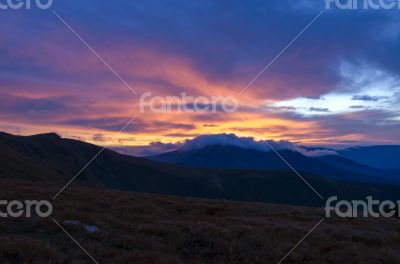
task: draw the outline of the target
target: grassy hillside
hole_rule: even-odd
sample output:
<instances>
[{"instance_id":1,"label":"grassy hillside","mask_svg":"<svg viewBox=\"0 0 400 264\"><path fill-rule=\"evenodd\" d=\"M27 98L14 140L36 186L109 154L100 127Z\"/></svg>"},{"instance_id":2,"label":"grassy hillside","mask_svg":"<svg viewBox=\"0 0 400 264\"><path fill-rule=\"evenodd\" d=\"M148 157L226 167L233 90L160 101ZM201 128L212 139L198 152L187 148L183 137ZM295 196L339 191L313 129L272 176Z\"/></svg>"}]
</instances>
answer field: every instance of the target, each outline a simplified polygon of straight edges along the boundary
<instances>
[{"instance_id":1,"label":"grassy hillside","mask_svg":"<svg viewBox=\"0 0 400 264\"><path fill-rule=\"evenodd\" d=\"M54 212L52 216L100 263L168 263L211 264L230 263L234 264L277 263L322 217L323 209L252 203L244 203L199 199L180 198L168 196L120 192L80 187L75 185L54 202ZM338 263L400 263L400 227L398 219L326 219L283 263ZM0 219L0 263L60 263L93 263L51 219L30 218L32 219ZM48 184L19 181L0 180L1 199L50 199L59 190ZM97 233L90 234L83 227L65 224L69 220L76 220L100 228Z\"/></svg>"}]
</instances>

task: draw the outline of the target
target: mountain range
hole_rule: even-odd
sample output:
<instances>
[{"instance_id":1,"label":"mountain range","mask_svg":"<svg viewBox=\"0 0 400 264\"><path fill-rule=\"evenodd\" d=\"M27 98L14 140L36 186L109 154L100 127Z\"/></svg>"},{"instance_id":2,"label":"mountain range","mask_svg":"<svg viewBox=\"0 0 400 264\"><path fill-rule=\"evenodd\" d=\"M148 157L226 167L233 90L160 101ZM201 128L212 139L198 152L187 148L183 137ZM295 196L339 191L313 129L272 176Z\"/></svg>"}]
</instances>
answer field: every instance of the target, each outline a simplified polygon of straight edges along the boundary
<instances>
[{"instance_id":1,"label":"mountain range","mask_svg":"<svg viewBox=\"0 0 400 264\"><path fill-rule=\"evenodd\" d=\"M76 140L62 138L56 134L44 134L24 137L0 133L0 178L6 179L50 182L61 188L79 173L74 184L91 185L106 188L128 191L233 200L317 206L323 205L323 201L316 194L275 152L241 148L237 146L226 146L216 145L204 146L194 149L183 149L150 158L141 158L125 155L94 145ZM344 199L363 199L369 195L383 199L399 199L400 187L394 184L389 184L388 180L398 181L387 176L378 180L374 179L376 173L384 172L384 170L369 167L338 157L309 157L293 150L280 149L278 153L297 169L305 181L324 197L336 195ZM368 173L362 173L368 168Z\"/></svg>"},{"instance_id":2,"label":"mountain range","mask_svg":"<svg viewBox=\"0 0 400 264\"><path fill-rule=\"evenodd\" d=\"M366 165L367 150L363 148L355 148L339 151L340 152L325 148L315 149L311 149L295 145L288 142L277 142L257 141L247 138L240 138L231 134L217 135L202 137L189 141L178 150L173 151L149 157L147 158L157 161L172 164L195 168L206 168L213 169L217 168L232 169L275 170L285 171L294 170L315 174L326 178L344 181L359 182L369 182L395 184L400 184L400 169L396 169L395 166L391 169ZM356 152L364 152L363 164L356 161L362 159L350 158L346 156L357 157ZM388 159L387 156L393 153L393 147L391 147L389 154L382 155ZM390 159L396 161L396 157L394 154ZM369 147L369 149L378 149L379 147ZM380 149L385 149L385 146L381 146ZM376 155L371 155L372 160ZM400 150L398 146L395 150Z\"/></svg>"}]
</instances>

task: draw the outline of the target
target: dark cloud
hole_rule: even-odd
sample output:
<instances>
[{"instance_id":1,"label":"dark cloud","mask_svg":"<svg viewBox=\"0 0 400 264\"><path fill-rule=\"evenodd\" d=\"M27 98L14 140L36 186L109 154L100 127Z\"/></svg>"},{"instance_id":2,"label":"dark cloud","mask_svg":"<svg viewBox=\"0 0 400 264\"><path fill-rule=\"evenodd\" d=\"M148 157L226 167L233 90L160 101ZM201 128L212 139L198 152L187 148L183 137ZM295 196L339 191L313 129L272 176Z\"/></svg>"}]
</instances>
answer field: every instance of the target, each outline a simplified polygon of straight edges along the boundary
<instances>
[{"instance_id":1,"label":"dark cloud","mask_svg":"<svg viewBox=\"0 0 400 264\"><path fill-rule=\"evenodd\" d=\"M113 117L111 118L87 118L71 119L64 121L60 122L60 124L67 125L100 129L108 131L119 131L129 122L130 118L118 117ZM153 121L149 121L144 119L136 118L131 124L124 129L124 132L137 132L146 133L163 131L167 131L171 129L186 130L196 129L196 126L192 124L177 123L169 122Z\"/></svg>"},{"instance_id":2,"label":"dark cloud","mask_svg":"<svg viewBox=\"0 0 400 264\"><path fill-rule=\"evenodd\" d=\"M358 105L354 105L349 107L352 109L364 109L365 107L366 106Z\"/></svg>"},{"instance_id":3,"label":"dark cloud","mask_svg":"<svg viewBox=\"0 0 400 264\"><path fill-rule=\"evenodd\" d=\"M377 96L361 95L354 95L352 98L352 100L361 101L373 101L375 102L383 99L387 99L387 97L381 96Z\"/></svg>"},{"instance_id":4,"label":"dark cloud","mask_svg":"<svg viewBox=\"0 0 400 264\"><path fill-rule=\"evenodd\" d=\"M198 133L168 133L164 134L164 136L176 138L186 138L195 137L201 135Z\"/></svg>"},{"instance_id":5,"label":"dark cloud","mask_svg":"<svg viewBox=\"0 0 400 264\"><path fill-rule=\"evenodd\" d=\"M341 115L335 115L317 118L318 123L321 128L326 131L332 136L340 137L345 136L359 135L359 141L368 141L377 143L384 142L394 143L400 141L399 133L400 129L400 120L396 121L397 115L393 113L381 110L381 111L376 110L374 111L361 111L349 114ZM315 135L316 138L322 135Z\"/></svg>"},{"instance_id":6,"label":"dark cloud","mask_svg":"<svg viewBox=\"0 0 400 264\"><path fill-rule=\"evenodd\" d=\"M233 115L233 114L218 112L216 113L194 113L189 117L194 123L199 122L215 122L215 123L219 122L223 123L225 121L229 120L236 119Z\"/></svg>"},{"instance_id":7,"label":"dark cloud","mask_svg":"<svg viewBox=\"0 0 400 264\"><path fill-rule=\"evenodd\" d=\"M188 130L195 129L196 127L195 125L191 124L178 123L160 122L159 121L151 123L151 126L154 127L164 129L175 129Z\"/></svg>"},{"instance_id":8,"label":"dark cloud","mask_svg":"<svg viewBox=\"0 0 400 264\"><path fill-rule=\"evenodd\" d=\"M287 112L285 111L293 111L297 110L297 108L292 106L268 106L264 108L267 110L276 111L278 112L281 111Z\"/></svg>"},{"instance_id":9,"label":"dark cloud","mask_svg":"<svg viewBox=\"0 0 400 264\"><path fill-rule=\"evenodd\" d=\"M17 96L4 93L0 91L0 116L4 119L9 119L15 121L20 120L34 122L41 124L46 123L50 123L59 119L61 115L70 114L76 114L81 110L74 107L71 103L71 98L63 97L52 97L34 98L23 96Z\"/></svg>"},{"instance_id":10,"label":"dark cloud","mask_svg":"<svg viewBox=\"0 0 400 264\"><path fill-rule=\"evenodd\" d=\"M33 111L42 112L52 112L61 113L65 111L68 107L63 98L56 97L52 98L32 98L20 96L16 96L5 93L0 93L0 107L2 108L2 112L6 112L18 114L26 114L29 112L35 112Z\"/></svg>"},{"instance_id":11,"label":"dark cloud","mask_svg":"<svg viewBox=\"0 0 400 264\"><path fill-rule=\"evenodd\" d=\"M106 137L102 134L96 134L91 138L95 141L100 142L105 142L110 140L110 138Z\"/></svg>"},{"instance_id":12,"label":"dark cloud","mask_svg":"<svg viewBox=\"0 0 400 264\"><path fill-rule=\"evenodd\" d=\"M119 131L127 124L129 120L128 118L118 117L115 117L111 118L76 118L70 119L60 122L60 124L65 125L94 128L106 130L111 131ZM128 131L132 130L133 125L129 126L126 131Z\"/></svg>"}]
</instances>

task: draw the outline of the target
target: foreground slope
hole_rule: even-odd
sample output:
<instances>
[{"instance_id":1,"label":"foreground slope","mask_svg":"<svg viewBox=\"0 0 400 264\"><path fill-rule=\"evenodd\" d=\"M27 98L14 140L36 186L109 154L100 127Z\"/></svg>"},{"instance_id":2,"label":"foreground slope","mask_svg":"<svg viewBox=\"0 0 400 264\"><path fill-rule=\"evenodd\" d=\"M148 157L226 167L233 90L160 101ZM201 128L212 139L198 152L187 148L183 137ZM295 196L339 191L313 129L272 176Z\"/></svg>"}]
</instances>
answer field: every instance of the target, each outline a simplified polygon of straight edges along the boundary
<instances>
[{"instance_id":1,"label":"foreground slope","mask_svg":"<svg viewBox=\"0 0 400 264\"><path fill-rule=\"evenodd\" d=\"M100 263L174 264L178 263L197 264L252 264L277 263L323 218L323 209L314 208L234 202L121 192L79 187L74 187L54 201L54 212L50 219L29 218L13 219L9 218L1 219L0 234L0 261L5 264L24 263L38 264L47 263L57 264L68 263L94 263L53 221L52 217L59 223ZM287 258L284 263L331 264L354 263L400 263L400 232L398 219L343 219L333 218L324 220ZM43 182L32 182L0 180L0 194L5 199L48 199L59 190ZM72 219L98 228L98 232L89 233L81 226L66 224Z\"/></svg>"}]
</instances>

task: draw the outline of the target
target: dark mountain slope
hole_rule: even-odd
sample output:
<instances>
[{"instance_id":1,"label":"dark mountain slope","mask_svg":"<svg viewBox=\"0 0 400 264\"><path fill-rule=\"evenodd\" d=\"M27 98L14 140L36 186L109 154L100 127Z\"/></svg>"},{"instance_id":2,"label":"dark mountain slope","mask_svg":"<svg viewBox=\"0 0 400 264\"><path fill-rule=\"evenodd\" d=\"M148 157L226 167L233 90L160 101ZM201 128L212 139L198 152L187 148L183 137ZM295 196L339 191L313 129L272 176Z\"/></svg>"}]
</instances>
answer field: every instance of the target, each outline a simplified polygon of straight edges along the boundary
<instances>
[{"instance_id":1,"label":"dark mountain slope","mask_svg":"<svg viewBox=\"0 0 400 264\"><path fill-rule=\"evenodd\" d=\"M360 147L350 148L343 150L338 150L338 154L348 159L353 160L359 163L383 169L396 169L400 170L400 159L399 161L400 153L400 146L393 146L387 145L389 146L374 146Z\"/></svg>"},{"instance_id":2,"label":"dark mountain slope","mask_svg":"<svg viewBox=\"0 0 400 264\"><path fill-rule=\"evenodd\" d=\"M65 183L76 175L102 148L98 146L75 140L61 138L55 134L47 134L25 137L14 136L2 133L0 137L0 176L5 178L54 181ZM88 183L124 190L181 194L188 195L197 193L196 177L198 173L194 171L189 174L176 167L157 163L141 158L127 156L105 149L76 179Z\"/></svg>"},{"instance_id":3,"label":"dark mountain slope","mask_svg":"<svg viewBox=\"0 0 400 264\"><path fill-rule=\"evenodd\" d=\"M106 149L82 172L74 183L99 186L121 190L198 197L227 199L234 200L321 206L323 202L298 176L291 171L268 171L256 170L196 169L164 164L145 159L122 155ZM45 181L49 183L54 183L60 189L71 179L100 151L101 147L74 140L64 139L54 134L49 134L26 137L14 136L6 134L0 134L0 177L15 180ZM348 183L321 178L313 174L299 172L322 196L327 197L334 195L348 199L360 199L372 194L376 198L394 199L400 195L398 187L375 184ZM271 164L279 164L279 161L272 160Z\"/></svg>"}]
</instances>

